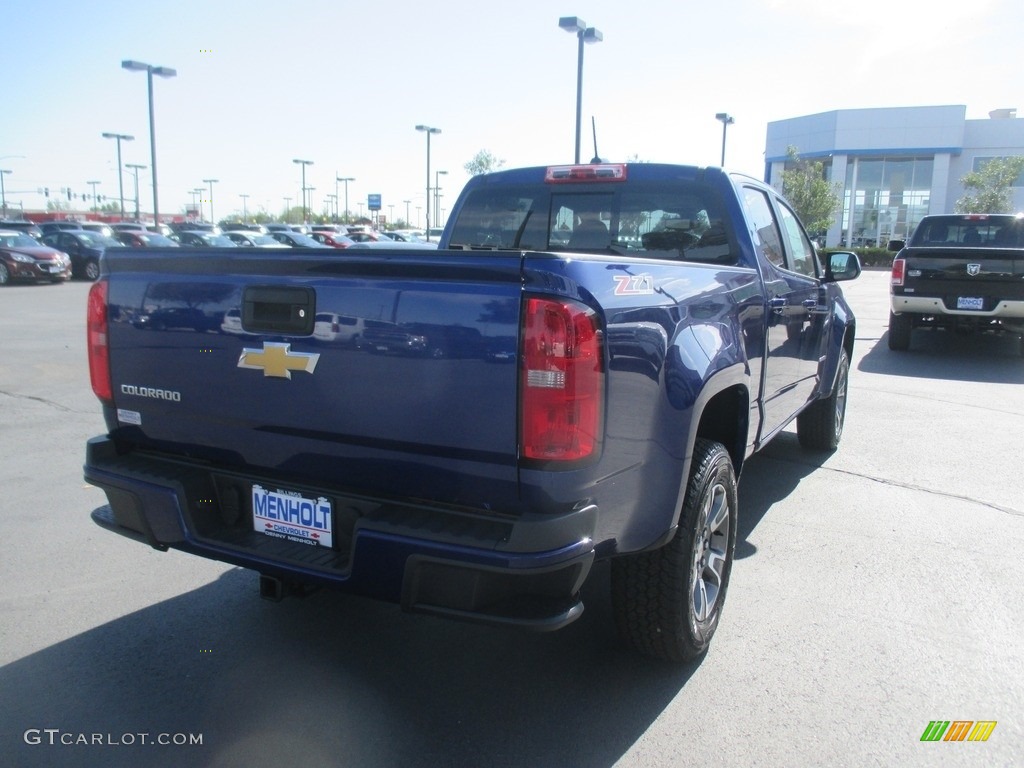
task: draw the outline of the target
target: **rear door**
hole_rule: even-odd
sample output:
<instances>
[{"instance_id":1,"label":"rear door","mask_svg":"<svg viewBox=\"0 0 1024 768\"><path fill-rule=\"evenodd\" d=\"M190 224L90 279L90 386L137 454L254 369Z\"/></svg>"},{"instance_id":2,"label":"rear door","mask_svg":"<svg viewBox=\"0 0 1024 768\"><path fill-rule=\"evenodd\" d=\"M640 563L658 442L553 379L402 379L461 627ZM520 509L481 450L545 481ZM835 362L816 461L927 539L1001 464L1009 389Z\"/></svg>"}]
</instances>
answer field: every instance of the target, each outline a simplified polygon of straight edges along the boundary
<instances>
[{"instance_id":1,"label":"rear door","mask_svg":"<svg viewBox=\"0 0 1024 768\"><path fill-rule=\"evenodd\" d=\"M818 383L819 365L828 313L814 250L792 210L782 201L765 189L748 185L741 188L743 199L759 248L767 302L767 318L761 440L788 422L814 396Z\"/></svg>"}]
</instances>

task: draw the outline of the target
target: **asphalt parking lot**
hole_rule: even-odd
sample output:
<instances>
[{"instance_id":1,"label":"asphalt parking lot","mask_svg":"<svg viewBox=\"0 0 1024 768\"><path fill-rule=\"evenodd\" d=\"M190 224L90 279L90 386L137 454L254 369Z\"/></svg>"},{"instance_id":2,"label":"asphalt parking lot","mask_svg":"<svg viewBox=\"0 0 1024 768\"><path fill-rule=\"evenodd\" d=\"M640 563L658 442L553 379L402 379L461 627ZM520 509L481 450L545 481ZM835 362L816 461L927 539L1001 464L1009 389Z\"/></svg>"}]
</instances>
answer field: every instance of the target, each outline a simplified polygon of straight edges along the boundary
<instances>
[{"instance_id":1,"label":"asphalt parking lot","mask_svg":"<svg viewBox=\"0 0 1024 768\"><path fill-rule=\"evenodd\" d=\"M916 335L909 353L891 353L886 346L887 272L869 272L844 288L859 318L845 436L835 455L807 454L789 432L747 464L741 482L737 559L721 625L708 654L697 664L679 668L635 656L617 643L607 599L607 570L601 567L585 589L586 614L568 629L548 635L523 634L403 614L393 607L329 592L273 605L257 598L254 573L174 552L160 553L100 530L88 517L104 496L81 480L84 441L104 430L99 407L89 388L84 346L85 283L0 289L0 480L6 491L0 522L0 765L127 765L555 766L804 765L852 766L1019 765L1024 754L1024 524L1020 445L1024 429L1024 364L1013 339L936 333ZM931 721L996 722L986 742L921 742Z\"/></svg>"}]
</instances>

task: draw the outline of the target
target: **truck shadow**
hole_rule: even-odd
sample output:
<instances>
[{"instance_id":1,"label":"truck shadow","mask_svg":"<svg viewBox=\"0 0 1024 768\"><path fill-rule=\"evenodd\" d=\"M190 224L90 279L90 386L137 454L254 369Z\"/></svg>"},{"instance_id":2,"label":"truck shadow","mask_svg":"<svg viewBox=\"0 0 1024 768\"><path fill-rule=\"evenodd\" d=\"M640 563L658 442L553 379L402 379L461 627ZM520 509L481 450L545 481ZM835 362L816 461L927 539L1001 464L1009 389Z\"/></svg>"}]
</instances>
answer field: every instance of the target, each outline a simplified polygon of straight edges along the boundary
<instances>
[{"instance_id":1,"label":"truck shadow","mask_svg":"<svg viewBox=\"0 0 1024 768\"><path fill-rule=\"evenodd\" d=\"M685 685L698 665L674 666L642 658L617 644L610 611L607 568L602 565L586 590L587 612L574 625L553 634L529 634L403 614L395 607L327 591L275 605L257 599L255 573L234 568L207 585L97 627L0 668L0 717L5 765L278 766L282 765L405 766L610 766L617 762L676 698L686 695ZM122 746L60 745L26 743L25 730L50 728L65 734L101 734ZM201 734L202 746L140 746L142 734Z\"/></svg>"},{"instance_id":2,"label":"truck shadow","mask_svg":"<svg viewBox=\"0 0 1024 768\"><path fill-rule=\"evenodd\" d=\"M1019 383L1024 381L1024 357L1020 355L1021 342L1017 335L1007 333L1000 335L985 333L966 334L942 330L921 329L913 332L909 351L895 352L888 349L888 330L858 363L857 370L868 373L930 379L998 383Z\"/></svg>"},{"instance_id":3,"label":"truck shadow","mask_svg":"<svg viewBox=\"0 0 1024 768\"><path fill-rule=\"evenodd\" d=\"M735 554L737 560L755 555L758 549L749 540L752 533L773 505L787 498L806 477L818 471L831 454L826 452L814 452L802 448L795 433L783 432L775 437L766 447L745 461L739 485L739 521Z\"/></svg>"}]
</instances>

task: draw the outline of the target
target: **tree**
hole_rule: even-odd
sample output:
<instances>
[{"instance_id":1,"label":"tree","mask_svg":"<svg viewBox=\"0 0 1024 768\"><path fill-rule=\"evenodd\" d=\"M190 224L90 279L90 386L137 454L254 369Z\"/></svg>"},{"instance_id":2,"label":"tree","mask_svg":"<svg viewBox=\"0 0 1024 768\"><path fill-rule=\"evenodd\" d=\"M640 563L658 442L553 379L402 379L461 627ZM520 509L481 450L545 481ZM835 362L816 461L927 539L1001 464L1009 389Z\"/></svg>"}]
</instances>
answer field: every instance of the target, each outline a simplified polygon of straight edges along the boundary
<instances>
[{"instance_id":1,"label":"tree","mask_svg":"<svg viewBox=\"0 0 1024 768\"><path fill-rule=\"evenodd\" d=\"M474 176L492 172L498 170L504 166L505 161L496 157L488 151L481 149L473 158L463 166L467 173Z\"/></svg>"},{"instance_id":2,"label":"tree","mask_svg":"<svg viewBox=\"0 0 1024 768\"><path fill-rule=\"evenodd\" d=\"M824 164L820 161L814 161L800 158L796 147L788 146L786 167L782 174L783 193L808 231L812 233L827 230L833 224L840 204L839 185L830 183L825 179Z\"/></svg>"},{"instance_id":3,"label":"tree","mask_svg":"<svg viewBox=\"0 0 1024 768\"><path fill-rule=\"evenodd\" d=\"M1010 156L1012 157L992 158L980 165L979 170L966 174L960 181L967 193L956 202L955 209L957 213L1013 213L1012 186L1024 170L1024 156Z\"/></svg>"}]
</instances>

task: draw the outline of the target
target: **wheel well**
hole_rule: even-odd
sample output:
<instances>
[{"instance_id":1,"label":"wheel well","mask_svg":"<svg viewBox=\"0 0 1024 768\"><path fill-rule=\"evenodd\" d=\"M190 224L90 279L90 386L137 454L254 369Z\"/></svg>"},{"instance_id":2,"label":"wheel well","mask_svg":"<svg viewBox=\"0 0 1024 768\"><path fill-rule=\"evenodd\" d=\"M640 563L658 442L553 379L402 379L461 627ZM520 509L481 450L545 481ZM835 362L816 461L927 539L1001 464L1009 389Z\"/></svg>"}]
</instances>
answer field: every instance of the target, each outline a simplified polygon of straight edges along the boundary
<instances>
[{"instance_id":1,"label":"wheel well","mask_svg":"<svg viewBox=\"0 0 1024 768\"><path fill-rule=\"evenodd\" d=\"M697 437L705 438L721 443L729 453L736 473L739 474L745 454L745 448L749 419L749 395L747 389L740 385L733 385L716 394L704 407L697 430Z\"/></svg>"},{"instance_id":2,"label":"wheel well","mask_svg":"<svg viewBox=\"0 0 1024 768\"><path fill-rule=\"evenodd\" d=\"M843 340L843 346L852 365L853 357L854 340L856 336L856 325L855 321L850 321L847 325Z\"/></svg>"}]
</instances>

